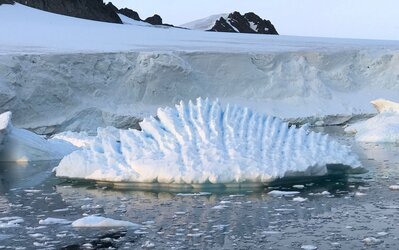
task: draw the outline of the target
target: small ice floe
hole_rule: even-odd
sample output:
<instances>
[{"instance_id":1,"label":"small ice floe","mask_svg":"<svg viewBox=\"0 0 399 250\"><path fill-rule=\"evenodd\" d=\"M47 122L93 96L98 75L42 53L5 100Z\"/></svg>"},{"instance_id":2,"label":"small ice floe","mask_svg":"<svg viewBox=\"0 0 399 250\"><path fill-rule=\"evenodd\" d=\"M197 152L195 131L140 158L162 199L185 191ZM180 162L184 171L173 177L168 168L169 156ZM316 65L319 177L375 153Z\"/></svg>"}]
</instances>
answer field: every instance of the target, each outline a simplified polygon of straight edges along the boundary
<instances>
[{"instance_id":1,"label":"small ice floe","mask_svg":"<svg viewBox=\"0 0 399 250\"><path fill-rule=\"evenodd\" d=\"M71 224L71 221L64 219L56 218L52 218L50 217L43 220L40 220L39 223L41 225L46 225L61 224L65 225L67 224Z\"/></svg>"},{"instance_id":2,"label":"small ice floe","mask_svg":"<svg viewBox=\"0 0 399 250\"><path fill-rule=\"evenodd\" d=\"M286 191L274 190L269 192L268 191L268 195L275 196L293 196L298 194L301 192L295 191Z\"/></svg>"},{"instance_id":3,"label":"small ice floe","mask_svg":"<svg viewBox=\"0 0 399 250\"><path fill-rule=\"evenodd\" d=\"M368 142L376 142L395 143L399 143L399 103L397 103L382 99L378 99L371 102L379 113L375 116L365 121L362 121L349 126L345 130L346 132L351 133L356 133L355 137L357 141Z\"/></svg>"},{"instance_id":4,"label":"small ice floe","mask_svg":"<svg viewBox=\"0 0 399 250\"><path fill-rule=\"evenodd\" d=\"M128 221L118 220L116 220L109 218L99 216L95 216L91 215L91 216L84 217L73 222L72 221L72 226L77 228L86 227L124 227L135 228L139 228L142 226Z\"/></svg>"},{"instance_id":5,"label":"small ice floe","mask_svg":"<svg viewBox=\"0 0 399 250\"><path fill-rule=\"evenodd\" d=\"M395 190L395 191L399 190L399 185L390 185L389 188L391 190Z\"/></svg>"},{"instance_id":6,"label":"small ice floe","mask_svg":"<svg viewBox=\"0 0 399 250\"><path fill-rule=\"evenodd\" d=\"M379 239L372 237L368 237L362 240L365 244L369 245L373 245L382 243L383 241L380 239Z\"/></svg>"},{"instance_id":7,"label":"small ice floe","mask_svg":"<svg viewBox=\"0 0 399 250\"><path fill-rule=\"evenodd\" d=\"M179 193L175 195L177 196L207 196L212 195L212 193L206 192L201 192L197 193Z\"/></svg>"},{"instance_id":8,"label":"small ice floe","mask_svg":"<svg viewBox=\"0 0 399 250\"><path fill-rule=\"evenodd\" d=\"M212 208L212 209L217 210L221 210L229 207L225 205L217 205L213 207Z\"/></svg>"},{"instance_id":9,"label":"small ice floe","mask_svg":"<svg viewBox=\"0 0 399 250\"><path fill-rule=\"evenodd\" d=\"M281 234L284 232L278 231L262 231L261 234L266 235L270 235Z\"/></svg>"},{"instance_id":10,"label":"small ice floe","mask_svg":"<svg viewBox=\"0 0 399 250\"><path fill-rule=\"evenodd\" d=\"M365 196L368 194L360 192L355 192L355 194L354 195L358 197Z\"/></svg>"},{"instance_id":11,"label":"small ice floe","mask_svg":"<svg viewBox=\"0 0 399 250\"><path fill-rule=\"evenodd\" d=\"M299 185L294 185L291 187L298 189L303 189L306 187L303 185L301 185L297 184Z\"/></svg>"},{"instance_id":12,"label":"small ice floe","mask_svg":"<svg viewBox=\"0 0 399 250\"><path fill-rule=\"evenodd\" d=\"M316 246L312 245L303 245L302 244L301 249L308 250L314 250L318 249Z\"/></svg>"},{"instance_id":13,"label":"small ice floe","mask_svg":"<svg viewBox=\"0 0 399 250\"><path fill-rule=\"evenodd\" d=\"M21 223L25 222L23 221L25 220L20 217L19 217L13 216L15 217L4 217L0 218L0 228L8 228L19 227Z\"/></svg>"},{"instance_id":14,"label":"small ice floe","mask_svg":"<svg viewBox=\"0 0 399 250\"><path fill-rule=\"evenodd\" d=\"M199 237L200 237L204 234L202 233L190 233L186 235L188 236L186 237L194 237L192 238Z\"/></svg>"},{"instance_id":15,"label":"small ice floe","mask_svg":"<svg viewBox=\"0 0 399 250\"><path fill-rule=\"evenodd\" d=\"M293 201L298 202L304 202L308 200L308 198L299 197L295 197L294 199L293 197Z\"/></svg>"},{"instance_id":16,"label":"small ice floe","mask_svg":"<svg viewBox=\"0 0 399 250\"><path fill-rule=\"evenodd\" d=\"M142 246L142 248L150 249L151 248L155 248L155 244L150 241L146 241Z\"/></svg>"},{"instance_id":17,"label":"small ice floe","mask_svg":"<svg viewBox=\"0 0 399 250\"><path fill-rule=\"evenodd\" d=\"M328 196L332 194L328 191L322 191L324 192L314 193L309 193L309 195L314 196Z\"/></svg>"},{"instance_id":18,"label":"small ice floe","mask_svg":"<svg viewBox=\"0 0 399 250\"><path fill-rule=\"evenodd\" d=\"M377 237L383 237L389 234L388 232L378 232L377 235Z\"/></svg>"},{"instance_id":19,"label":"small ice floe","mask_svg":"<svg viewBox=\"0 0 399 250\"><path fill-rule=\"evenodd\" d=\"M223 105L218 101L211 102L207 99L198 98L196 102L181 102L173 108L158 108L157 118L151 117L146 118L140 123L141 131L132 129L124 130L111 127L98 128L96 137L85 147L79 149L63 158L56 169L56 176L62 177L114 182L123 182L158 183L171 185L176 184L223 184L227 186L231 184L264 183L285 177L320 176L328 174L332 168L342 170L343 173L361 169L361 164L358 158L349 147L342 145L327 135L310 131L306 128L291 126L279 118L255 112L247 108L234 105Z\"/></svg>"}]
</instances>

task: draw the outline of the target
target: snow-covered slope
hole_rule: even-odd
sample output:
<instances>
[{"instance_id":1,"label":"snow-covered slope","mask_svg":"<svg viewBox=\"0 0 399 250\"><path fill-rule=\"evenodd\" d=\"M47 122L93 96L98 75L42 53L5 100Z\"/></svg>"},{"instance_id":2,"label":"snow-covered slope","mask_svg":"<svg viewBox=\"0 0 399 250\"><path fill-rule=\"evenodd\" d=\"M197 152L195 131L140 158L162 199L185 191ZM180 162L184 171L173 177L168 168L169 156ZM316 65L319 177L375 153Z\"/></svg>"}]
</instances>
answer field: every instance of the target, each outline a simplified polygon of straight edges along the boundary
<instances>
[{"instance_id":1,"label":"snow-covered slope","mask_svg":"<svg viewBox=\"0 0 399 250\"><path fill-rule=\"evenodd\" d=\"M0 37L0 54L31 53L56 53L97 52L146 51L168 51L172 50L185 51L244 52L299 51L307 50L346 49L376 48L399 47L395 42L384 42L310 38L255 36L248 34L220 34L180 29L167 29L163 28L113 24L86 20L58 15L30 8L19 4L13 5L1 5L0 10L0 30L4 33Z\"/></svg>"},{"instance_id":2,"label":"snow-covered slope","mask_svg":"<svg viewBox=\"0 0 399 250\"><path fill-rule=\"evenodd\" d=\"M71 130L75 131L88 130L95 133L97 127L112 126L123 128L134 127L141 118L155 113L157 106L173 105L179 100L189 100L200 96L220 99L222 103L238 103L268 114L286 118L333 115L339 114L349 117L353 114L370 113L375 112L368 104L371 99L388 98L398 102L399 42L331 39L203 32L171 28L161 28L133 23L129 25L110 24L67 17L44 12L17 4L0 6L0 96L0 113L10 110L14 113L13 122L17 127L34 129L38 133L48 134Z\"/></svg>"},{"instance_id":3,"label":"snow-covered slope","mask_svg":"<svg viewBox=\"0 0 399 250\"><path fill-rule=\"evenodd\" d=\"M209 30L214 26L216 21L220 19L222 17L226 19L227 18L229 14L227 13L222 13L224 14L220 14L212 15L208 17L192 21L193 22L186 23L178 26L194 30L201 30L206 31L204 30Z\"/></svg>"},{"instance_id":4,"label":"snow-covered slope","mask_svg":"<svg viewBox=\"0 0 399 250\"><path fill-rule=\"evenodd\" d=\"M249 109L236 106L228 106L224 108L217 102L210 103L207 99L197 99L196 103L181 103L174 108L160 108L157 112L158 120L151 117L140 123L142 131L132 130L118 130L114 128L99 129L96 140L87 148L80 149L65 157L56 169L56 175L62 177L77 178L116 182L154 182L170 184L220 183L265 182L288 176L320 176L328 173L328 165L341 164L355 168L362 166L356 156L346 147L340 145L326 135L312 132L307 132L305 128L296 129L295 126L290 127L277 118L253 112Z\"/></svg>"},{"instance_id":5,"label":"snow-covered slope","mask_svg":"<svg viewBox=\"0 0 399 250\"><path fill-rule=\"evenodd\" d=\"M346 132L351 133L356 133L355 137L357 141L367 142L394 143L399 143L399 104L388 100L379 99L371 102L375 107L379 113L375 116L365 121L362 121L349 126L345 130Z\"/></svg>"},{"instance_id":6,"label":"snow-covered slope","mask_svg":"<svg viewBox=\"0 0 399 250\"><path fill-rule=\"evenodd\" d=\"M25 162L30 161L53 160L58 160L78 148L69 143L61 140L47 140L29 131L13 127L11 123L11 112L0 114L0 162L4 161L7 162Z\"/></svg>"}]
</instances>

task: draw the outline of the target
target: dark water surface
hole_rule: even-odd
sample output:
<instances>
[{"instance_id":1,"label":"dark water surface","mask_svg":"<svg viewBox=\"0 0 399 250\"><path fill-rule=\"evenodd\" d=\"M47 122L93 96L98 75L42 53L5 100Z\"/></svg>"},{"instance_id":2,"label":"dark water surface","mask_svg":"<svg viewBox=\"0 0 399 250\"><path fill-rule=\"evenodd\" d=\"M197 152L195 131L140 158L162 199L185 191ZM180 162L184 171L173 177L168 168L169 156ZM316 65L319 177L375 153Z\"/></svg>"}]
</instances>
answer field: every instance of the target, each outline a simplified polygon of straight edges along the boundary
<instances>
[{"instance_id":1,"label":"dark water surface","mask_svg":"<svg viewBox=\"0 0 399 250\"><path fill-rule=\"evenodd\" d=\"M9 249L147 249L317 249L380 249L399 249L399 191L391 190L390 186L399 184L399 145L369 144L356 144L351 137L344 135L341 128L325 128L324 131L346 144L354 144L354 150L359 154L368 173L340 178L335 177L321 181L304 181L301 186L283 185L260 190L212 192L199 195L182 195L165 191L149 192L150 191L116 190L85 183L67 182L55 178L51 172L56 162L37 162L25 166L3 164L0 168L0 248ZM125 220L144 225L139 229L76 229L67 224L41 225L38 221L51 217L72 221L89 214L97 214L102 216ZM300 192L289 196L273 196L267 193L273 189Z\"/></svg>"}]
</instances>

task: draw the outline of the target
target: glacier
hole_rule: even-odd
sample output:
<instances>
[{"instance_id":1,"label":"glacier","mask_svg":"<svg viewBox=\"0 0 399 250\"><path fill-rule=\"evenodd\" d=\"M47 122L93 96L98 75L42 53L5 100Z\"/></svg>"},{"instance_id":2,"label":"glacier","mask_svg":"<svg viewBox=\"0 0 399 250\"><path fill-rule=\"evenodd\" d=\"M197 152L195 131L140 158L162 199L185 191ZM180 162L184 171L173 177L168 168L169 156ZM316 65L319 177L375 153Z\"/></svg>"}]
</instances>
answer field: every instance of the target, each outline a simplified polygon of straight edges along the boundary
<instances>
[{"instance_id":1,"label":"glacier","mask_svg":"<svg viewBox=\"0 0 399 250\"><path fill-rule=\"evenodd\" d=\"M306 127L296 128L276 117L264 115L236 105L223 107L218 101L211 102L207 99L198 98L196 102L181 102L173 108L167 107L157 109L157 118L151 117L145 119L140 123L141 131L131 129L122 130L111 127L99 128L97 136L88 147L82 148L64 157L56 169L56 176L63 177L112 182L130 182L176 184L205 184L256 182L268 182L278 178L293 176L319 176L328 174L328 167L340 165L356 169L361 168L361 163L348 147L341 145L326 135L307 131Z\"/></svg>"},{"instance_id":2,"label":"glacier","mask_svg":"<svg viewBox=\"0 0 399 250\"><path fill-rule=\"evenodd\" d=\"M280 117L286 120L324 124L341 124L355 116L374 113L368 102L380 97L398 101L399 91L399 43L395 41L359 40L280 36L276 37L245 34L232 34L205 32L171 28L160 28L132 21L125 25L109 24L56 15L17 4L0 7L0 43L0 112L13 111L13 125L41 134L48 135L69 131L96 133L97 127L139 128L138 124L144 116L155 115L158 106L171 106L182 100L186 101L202 96L220 99L221 104L236 103L256 111Z\"/></svg>"},{"instance_id":3,"label":"glacier","mask_svg":"<svg viewBox=\"0 0 399 250\"><path fill-rule=\"evenodd\" d=\"M383 99L378 99L370 102L375 107L379 114L369 119L352 124L345 128L345 132L350 133L354 133L357 141L363 142L386 143L399 143L399 103L398 103Z\"/></svg>"},{"instance_id":4,"label":"glacier","mask_svg":"<svg viewBox=\"0 0 399 250\"><path fill-rule=\"evenodd\" d=\"M77 147L66 141L58 139L47 140L45 138L27 130L14 127L11 122L12 116L12 112L6 112L0 115L0 162L20 162L54 160L59 160L73 151L77 149Z\"/></svg>"}]
</instances>

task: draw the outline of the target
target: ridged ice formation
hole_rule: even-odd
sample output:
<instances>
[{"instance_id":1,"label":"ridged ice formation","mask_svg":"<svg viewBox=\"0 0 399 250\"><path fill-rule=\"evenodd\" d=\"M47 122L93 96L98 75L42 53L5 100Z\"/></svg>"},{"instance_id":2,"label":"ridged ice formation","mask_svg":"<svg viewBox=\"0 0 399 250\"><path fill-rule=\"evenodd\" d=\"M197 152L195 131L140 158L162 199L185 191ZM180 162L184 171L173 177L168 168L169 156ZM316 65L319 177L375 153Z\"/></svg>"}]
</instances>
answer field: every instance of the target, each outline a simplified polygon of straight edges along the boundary
<instances>
[{"instance_id":1,"label":"ridged ice formation","mask_svg":"<svg viewBox=\"0 0 399 250\"><path fill-rule=\"evenodd\" d=\"M250 181L265 182L281 177L293 175L320 175L327 174L327 164L341 164L354 167L360 167L360 163L347 147L340 145L326 135L310 132L303 128L298 129L283 122L278 118L253 112L249 109L229 105L224 109L219 102L211 102L198 98L196 104L190 102L186 103L182 102L174 108L158 108L157 119L151 117L140 123L142 130L119 130L112 128L98 129L98 136L89 147L74 152L62 160L57 169L57 176L119 182L120 181L172 183L225 183Z\"/></svg>"}]
</instances>

